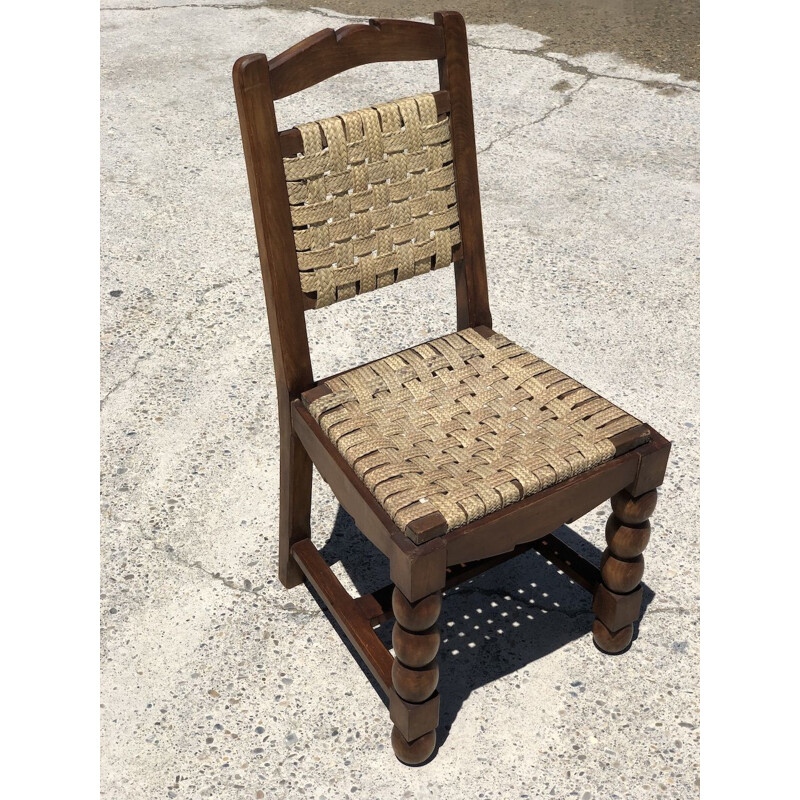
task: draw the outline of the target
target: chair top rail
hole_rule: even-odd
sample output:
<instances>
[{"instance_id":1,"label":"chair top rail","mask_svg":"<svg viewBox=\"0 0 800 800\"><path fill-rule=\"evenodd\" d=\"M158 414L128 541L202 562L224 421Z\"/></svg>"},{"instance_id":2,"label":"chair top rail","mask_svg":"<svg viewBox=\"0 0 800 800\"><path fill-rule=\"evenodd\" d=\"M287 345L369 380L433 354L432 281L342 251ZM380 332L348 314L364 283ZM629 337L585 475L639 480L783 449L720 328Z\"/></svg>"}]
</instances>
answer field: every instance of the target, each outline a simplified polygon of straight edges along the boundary
<instances>
[{"instance_id":1,"label":"chair top rail","mask_svg":"<svg viewBox=\"0 0 800 800\"><path fill-rule=\"evenodd\" d=\"M269 61L270 81L274 100L281 99L354 67L376 62L396 61L437 60L445 56L445 41L441 25L401 20L370 19L368 24L350 24L336 30L330 28L320 31L289 48Z\"/></svg>"}]
</instances>

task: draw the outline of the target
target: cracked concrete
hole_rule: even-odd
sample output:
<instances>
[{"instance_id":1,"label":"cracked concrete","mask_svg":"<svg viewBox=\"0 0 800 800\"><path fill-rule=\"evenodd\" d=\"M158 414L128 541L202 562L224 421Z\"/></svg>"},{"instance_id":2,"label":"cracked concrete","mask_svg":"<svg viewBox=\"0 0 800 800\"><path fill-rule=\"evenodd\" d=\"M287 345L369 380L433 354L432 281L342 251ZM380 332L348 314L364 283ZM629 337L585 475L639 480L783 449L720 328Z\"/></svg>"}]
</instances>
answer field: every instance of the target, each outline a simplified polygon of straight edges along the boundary
<instances>
[{"instance_id":1,"label":"cracked concrete","mask_svg":"<svg viewBox=\"0 0 800 800\"><path fill-rule=\"evenodd\" d=\"M616 75L592 71L585 65L570 62L565 55L553 54L545 51L550 47L543 45L535 49L513 48L486 45L470 38L470 46L487 50L500 50L517 55L524 55L543 59L559 65L564 71L584 76L588 79L601 78L629 81L653 88L659 88L678 87L699 92L699 86L692 83L677 81L663 81L633 77L625 75Z\"/></svg>"},{"instance_id":2,"label":"cracked concrete","mask_svg":"<svg viewBox=\"0 0 800 800\"><path fill-rule=\"evenodd\" d=\"M512 24L547 36L551 44L550 49L579 57L588 53L613 52L647 68L663 73L677 73L687 80L697 80L699 76L699 2L695 0L639 0L635 3L621 3L615 0L528 0L523 5L517 0L497 0L490 4L477 0L460 0L459 9L472 24ZM429 15L432 7L422 0L397 0L389 8L360 0L333 0L327 5L336 10L314 9L331 18L346 16L392 16L406 18ZM142 11L184 8L214 8L222 10L251 10L267 6L305 11L310 6L301 0L250 0L239 3L183 3L179 0L147 5L128 4L123 2L105 6L109 10L131 10Z\"/></svg>"},{"instance_id":3,"label":"cracked concrete","mask_svg":"<svg viewBox=\"0 0 800 800\"><path fill-rule=\"evenodd\" d=\"M333 10L285 11L261 2L136 5L117 0L101 13L102 43L102 699L102 792L116 798L474 797L685 798L697 796L699 612L698 607L698 85L676 71L659 73L609 52L563 52L527 23L468 24L490 289L496 328L656 426L675 444L646 559L647 610L632 650L618 658L605 658L590 645L590 598L532 552L448 593L443 616L441 745L435 761L418 769L404 769L390 755L388 711L306 588L285 592L276 578L277 429L272 362L230 74L235 57L251 51L277 52L321 27L352 21ZM444 271L307 316L316 375L328 374L450 331L455 325L452 273ZM278 103L280 126L435 86L435 66L416 63L377 69L387 90L376 93L373 66ZM369 591L387 582L387 569L319 480L313 506L314 540L349 591ZM563 532L581 553L598 558L608 507L601 507Z\"/></svg>"},{"instance_id":4,"label":"cracked concrete","mask_svg":"<svg viewBox=\"0 0 800 800\"><path fill-rule=\"evenodd\" d=\"M564 92L562 102L554 106L537 118L510 129L505 133L498 137L492 140L486 146L477 149L478 155L488 152L496 143L510 138L517 135L522 131L541 123L548 119L551 115L563 109L571 103L573 99L589 82L591 78L587 77L582 84L568 93ZM568 83L565 88L570 88Z\"/></svg>"}]
</instances>

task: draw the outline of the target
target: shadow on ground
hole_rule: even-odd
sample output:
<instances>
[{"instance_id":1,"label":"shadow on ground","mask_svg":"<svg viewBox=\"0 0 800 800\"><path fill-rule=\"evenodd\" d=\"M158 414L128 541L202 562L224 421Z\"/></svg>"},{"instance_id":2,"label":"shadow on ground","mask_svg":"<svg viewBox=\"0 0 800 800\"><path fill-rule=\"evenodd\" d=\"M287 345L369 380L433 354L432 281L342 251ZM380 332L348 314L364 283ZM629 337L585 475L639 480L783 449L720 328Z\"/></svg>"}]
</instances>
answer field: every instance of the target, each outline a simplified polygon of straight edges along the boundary
<instances>
[{"instance_id":1,"label":"shadow on ground","mask_svg":"<svg viewBox=\"0 0 800 800\"><path fill-rule=\"evenodd\" d=\"M439 624L443 637L439 653L441 706L437 740L437 750L445 741L462 705L473 690L517 671L577 639L586 637L586 647L594 649L590 636L593 619L590 595L536 552L529 551L445 592ZM339 561L361 596L389 583L388 562L359 531L351 517L340 507L330 538L319 551L329 566ZM388 702L371 674L315 591L308 586L314 598L387 707ZM569 527L563 526L555 532L566 543L598 564L602 553ZM376 632L386 647L391 648L391 632L393 621L380 624ZM643 583L643 614L656 595ZM638 634L638 622L634 631L634 642Z\"/></svg>"}]
</instances>

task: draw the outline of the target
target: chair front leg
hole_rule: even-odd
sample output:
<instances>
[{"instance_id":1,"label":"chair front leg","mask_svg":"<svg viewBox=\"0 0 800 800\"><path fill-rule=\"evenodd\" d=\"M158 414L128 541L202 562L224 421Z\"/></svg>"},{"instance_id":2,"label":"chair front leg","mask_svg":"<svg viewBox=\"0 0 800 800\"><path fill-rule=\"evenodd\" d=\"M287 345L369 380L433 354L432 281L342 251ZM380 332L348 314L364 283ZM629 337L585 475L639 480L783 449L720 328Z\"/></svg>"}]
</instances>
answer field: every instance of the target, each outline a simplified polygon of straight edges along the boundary
<instances>
[{"instance_id":1,"label":"chair front leg","mask_svg":"<svg viewBox=\"0 0 800 800\"><path fill-rule=\"evenodd\" d=\"M657 503L657 491L653 489L637 497L624 490L612 498L612 512L606 526L607 547L601 559L601 583L595 592L593 608L596 618L593 627L593 639L598 648L607 653L618 653L626 649L632 640L634 622L640 618L642 595L641 581L644 570L644 559L642 554L649 541L651 528L649 521Z\"/></svg>"},{"instance_id":2,"label":"chair front leg","mask_svg":"<svg viewBox=\"0 0 800 800\"><path fill-rule=\"evenodd\" d=\"M390 695L390 713L394 724L391 739L394 752L399 760L410 765L420 764L429 758L435 749L439 707L437 687L439 676L437 657L440 641L440 634L437 623L442 605L442 592L437 591L412 604L396 586L392 596L392 605L395 618L392 640L395 657L392 669L392 691Z\"/></svg>"}]
</instances>

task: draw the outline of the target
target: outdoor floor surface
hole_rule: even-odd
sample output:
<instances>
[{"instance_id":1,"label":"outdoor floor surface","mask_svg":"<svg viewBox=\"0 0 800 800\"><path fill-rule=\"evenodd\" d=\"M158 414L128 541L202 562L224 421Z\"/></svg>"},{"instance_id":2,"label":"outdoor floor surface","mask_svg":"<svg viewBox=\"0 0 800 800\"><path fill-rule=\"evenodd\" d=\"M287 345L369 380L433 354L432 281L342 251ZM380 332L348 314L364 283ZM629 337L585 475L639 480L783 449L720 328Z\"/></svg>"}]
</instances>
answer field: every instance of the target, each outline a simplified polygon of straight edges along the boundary
<instances>
[{"instance_id":1,"label":"outdoor floor surface","mask_svg":"<svg viewBox=\"0 0 800 800\"><path fill-rule=\"evenodd\" d=\"M531 552L447 593L442 618L440 745L433 761L416 769L403 766L392 756L388 710L307 587L284 590L277 579L278 432L273 367L252 216L231 79L232 62L250 51L274 55L318 29L359 20L326 10L278 10L257 2L173 4L147 10L142 1L109 0L101 13L102 45L102 587L101 786L107 798L380 798L579 798L691 798L699 795L699 402L698 206L699 84L607 53L567 55L551 49L532 23L468 24L488 274L495 329L654 426L674 444L645 559L645 613L629 653L606 657L592 646L590 596ZM452 331L456 326L453 274L447 269L307 315L315 374L321 377ZM435 63L365 66L277 104L280 127L437 87ZM389 581L387 567L315 474L312 537L351 592L369 592ZM600 558L609 503L561 531L590 556Z\"/></svg>"}]
</instances>

